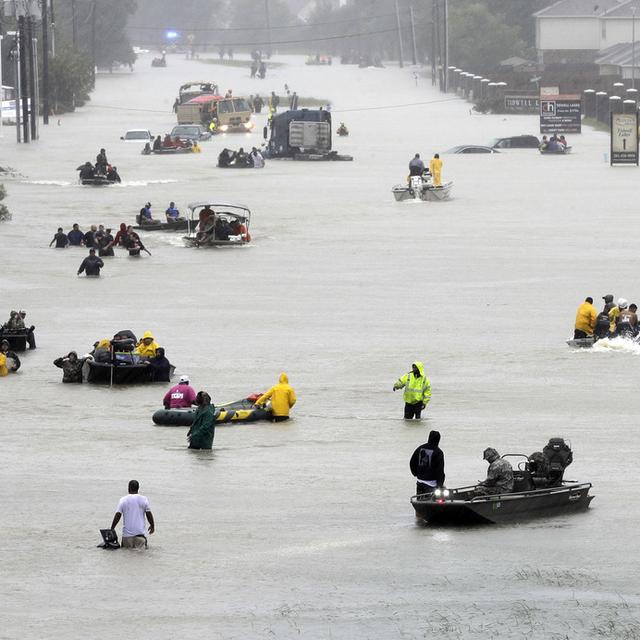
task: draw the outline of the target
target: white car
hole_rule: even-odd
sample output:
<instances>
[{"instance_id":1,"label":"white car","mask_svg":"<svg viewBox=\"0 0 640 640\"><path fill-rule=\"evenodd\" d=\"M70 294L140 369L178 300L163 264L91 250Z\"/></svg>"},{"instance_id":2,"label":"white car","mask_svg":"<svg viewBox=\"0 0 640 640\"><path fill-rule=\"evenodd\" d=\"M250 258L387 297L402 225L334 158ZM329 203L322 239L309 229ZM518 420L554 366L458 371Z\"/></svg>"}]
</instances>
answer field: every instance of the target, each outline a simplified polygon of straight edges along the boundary
<instances>
[{"instance_id":1,"label":"white car","mask_svg":"<svg viewBox=\"0 0 640 640\"><path fill-rule=\"evenodd\" d=\"M141 143L151 142L153 138L149 130L143 129L132 129L127 131L120 139L126 142L132 142Z\"/></svg>"}]
</instances>

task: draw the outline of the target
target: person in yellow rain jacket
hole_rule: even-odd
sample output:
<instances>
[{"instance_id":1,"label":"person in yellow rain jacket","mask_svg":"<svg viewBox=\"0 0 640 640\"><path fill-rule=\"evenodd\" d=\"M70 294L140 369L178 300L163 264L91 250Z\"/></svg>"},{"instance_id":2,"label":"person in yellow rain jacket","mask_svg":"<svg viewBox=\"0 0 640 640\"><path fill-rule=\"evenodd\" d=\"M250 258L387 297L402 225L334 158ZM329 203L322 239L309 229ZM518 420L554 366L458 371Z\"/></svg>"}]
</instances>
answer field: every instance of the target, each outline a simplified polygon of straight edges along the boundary
<instances>
[{"instance_id":1,"label":"person in yellow rain jacket","mask_svg":"<svg viewBox=\"0 0 640 640\"><path fill-rule=\"evenodd\" d=\"M408 373L400 377L393 386L393 390L404 388L404 399L405 403L404 414L404 419L420 419L422 410L425 409L431 398L431 387L430 382L424 371L424 363L417 361L412 364L412 370Z\"/></svg>"},{"instance_id":2,"label":"person in yellow rain jacket","mask_svg":"<svg viewBox=\"0 0 640 640\"><path fill-rule=\"evenodd\" d=\"M593 304L593 300L591 297L587 297L577 310L575 324L574 335L574 339L582 339L593 336L598 314Z\"/></svg>"},{"instance_id":3,"label":"person in yellow rain jacket","mask_svg":"<svg viewBox=\"0 0 640 640\"><path fill-rule=\"evenodd\" d=\"M281 373L279 379L279 383L270 389L259 398L254 405L261 406L271 398L272 416L272 422L279 422L288 420L290 410L295 404L297 400L295 392L288 382L288 378L286 373Z\"/></svg>"},{"instance_id":4,"label":"person in yellow rain jacket","mask_svg":"<svg viewBox=\"0 0 640 640\"><path fill-rule=\"evenodd\" d=\"M440 158L438 153L436 153L429 163L429 170L433 177L433 182L434 186L442 186L442 180L441 178L443 162Z\"/></svg>"},{"instance_id":5,"label":"person in yellow rain jacket","mask_svg":"<svg viewBox=\"0 0 640 640\"><path fill-rule=\"evenodd\" d=\"M159 347L151 331L146 331L143 335L142 339L138 342L134 353L145 359L150 359L156 357L156 351Z\"/></svg>"},{"instance_id":6,"label":"person in yellow rain jacket","mask_svg":"<svg viewBox=\"0 0 640 640\"><path fill-rule=\"evenodd\" d=\"M7 364L7 359L5 355L1 352L0 353L0 377L2 377L7 376L9 372Z\"/></svg>"}]
</instances>

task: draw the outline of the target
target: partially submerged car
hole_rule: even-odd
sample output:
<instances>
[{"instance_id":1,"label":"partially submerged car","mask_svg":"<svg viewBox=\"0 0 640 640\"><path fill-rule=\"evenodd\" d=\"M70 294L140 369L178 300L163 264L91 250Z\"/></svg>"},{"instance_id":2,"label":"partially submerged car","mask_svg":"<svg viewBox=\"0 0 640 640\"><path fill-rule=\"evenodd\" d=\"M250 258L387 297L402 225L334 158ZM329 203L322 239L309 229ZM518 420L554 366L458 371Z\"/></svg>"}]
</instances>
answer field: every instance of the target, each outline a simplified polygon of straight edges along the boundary
<instances>
[{"instance_id":1,"label":"partially submerged car","mask_svg":"<svg viewBox=\"0 0 640 640\"><path fill-rule=\"evenodd\" d=\"M496 149L525 148L533 148L538 149L540 145L540 141L535 135L519 135L517 136L495 138L492 142L490 146Z\"/></svg>"},{"instance_id":2,"label":"partially submerged car","mask_svg":"<svg viewBox=\"0 0 640 640\"><path fill-rule=\"evenodd\" d=\"M458 145L444 152L450 154L482 154L499 153L499 151L492 147L480 145Z\"/></svg>"},{"instance_id":3,"label":"partially submerged car","mask_svg":"<svg viewBox=\"0 0 640 640\"><path fill-rule=\"evenodd\" d=\"M188 139L194 141L206 141L211 139L211 133L205 129L202 125L194 124L186 124L184 125L177 125L173 127L170 134L172 138Z\"/></svg>"},{"instance_id":4,"label":"partially submerged car","mask_svg":"<svg viewBox=\"0 0 640 640\"><path fill-rule=\"evenodd\" d=\"M126 142L150 142L153 138L149 130L145 129L131 129L126 131L125 135L120 138L122 140Z\"/></svg>"}]
</instances>

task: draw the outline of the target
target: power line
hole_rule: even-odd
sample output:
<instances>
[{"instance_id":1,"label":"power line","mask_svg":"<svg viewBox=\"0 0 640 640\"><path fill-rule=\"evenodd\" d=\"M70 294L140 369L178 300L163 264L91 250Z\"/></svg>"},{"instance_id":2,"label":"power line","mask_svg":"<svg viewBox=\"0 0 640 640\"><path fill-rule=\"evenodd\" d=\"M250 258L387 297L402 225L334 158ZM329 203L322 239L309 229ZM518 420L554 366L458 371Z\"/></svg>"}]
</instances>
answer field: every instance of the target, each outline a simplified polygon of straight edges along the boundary
<instances>
[{"instance_id":1,"label":"power line","mask_svg":"<svg viewBox=\"0 0 640 640\"><path fill-rule=\"evenodd\" d=\"M192 32L208 32L251 31L266 31L269 27L259 26L252 27L203 27L185 28L176 27L174 28L183 31ZM343 24L360 21L359 17L344 19L345 20L323 22L291 24L289 25L271 26L271 30L293 29ZM168 29L172 29L175 27L157 27L142 25L138 26L134 25L127 25L127 28L138 30L149 30L164 31ZM386 17L395 16L395 12L394 13L380 14L376 16L368 16L368 20L373 20Z\"/></svg>"},{"instance_id":2,"label":"power line","mask_svg":"<svg viewBox=\"0 0 640 640\"><path fill-rule=\"evenodd\" d=\"M320 42L374 35L396 32L395 28L391 29L385 29L367 32L355 33L333 36L276 41L269 42L263 41L233 42L196 42L189 45L190 47L245 46L271 45L272 46L309 43L310 42ZM137 42L136 45L151 46L158 46L158 41L153 42Z\"/></svg>"}]
</instances>

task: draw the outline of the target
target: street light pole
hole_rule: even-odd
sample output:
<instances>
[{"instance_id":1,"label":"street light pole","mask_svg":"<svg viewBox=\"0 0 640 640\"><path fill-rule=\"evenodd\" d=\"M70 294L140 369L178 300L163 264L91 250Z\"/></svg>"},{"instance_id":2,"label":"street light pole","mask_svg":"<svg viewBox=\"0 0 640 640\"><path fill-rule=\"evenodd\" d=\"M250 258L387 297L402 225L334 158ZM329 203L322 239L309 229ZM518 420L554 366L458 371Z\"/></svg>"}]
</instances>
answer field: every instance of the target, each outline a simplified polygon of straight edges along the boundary
<instances>
[{"instance_id":1,"label":"street light pole","mask_svg":"<svg viewBox=\"0 0 640 640\"><path fill-rule=\"evenodd\" d=\"M636 7L631 7L632 15L632 88L636 89L635 88L635 25Z\"/></svg>"},{"instance_id":2,"label":"street light pole","mask_svg":"<svg viewBox=\"0 0 640 640\"><path fill-rule=\"evenodd\" d=\"M398 0L395 0L395 6L397 29L398 40L399 56L399 65L402 69L404 65L403 58L403 46L401 26L400 17L399 11Z\"/></svg>"}]
</instances>

